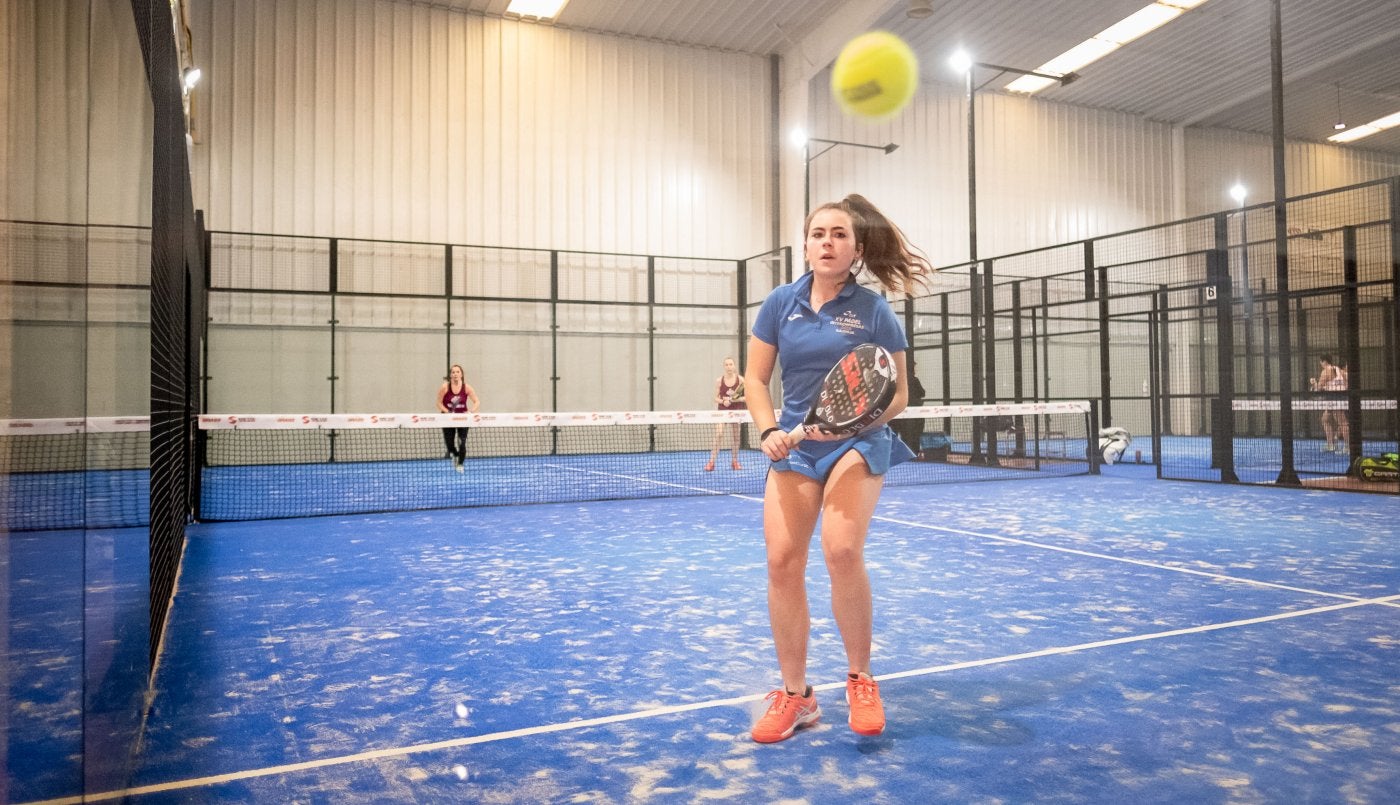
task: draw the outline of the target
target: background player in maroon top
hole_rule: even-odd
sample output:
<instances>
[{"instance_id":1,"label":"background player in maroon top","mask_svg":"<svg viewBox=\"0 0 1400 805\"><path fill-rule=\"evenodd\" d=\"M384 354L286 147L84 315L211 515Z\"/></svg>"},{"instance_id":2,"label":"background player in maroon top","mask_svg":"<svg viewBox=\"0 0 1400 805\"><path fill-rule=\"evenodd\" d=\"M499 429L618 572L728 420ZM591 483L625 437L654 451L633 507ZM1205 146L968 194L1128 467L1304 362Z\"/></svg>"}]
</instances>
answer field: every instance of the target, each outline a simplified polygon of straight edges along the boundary
<instances>
[{"instance_id":1,"label":"background player in maroon top","mask_svg":"<svg viewBox=\"0 0 1400 805\"><path fill-rule=\"evenodd\" d=\"M437 394L437 410L441 413L458 413L475 412L479 409L480 401L479 397L472 387L465 382L464 371L460 365L453 364L450 369L448 381L443 383ZM468 427L448 427L443 429L444 439L449 456L458 472L462 473Z\"/></svg>"},{"instance_id":2,"label":"background player in maroon top","mask_svg":"<svg viewBox=\"0 0 1400 805\"><path fill-rule=\"evenodd\" d=\"M746 408L743 376L738 373L735 360L728 357L724 359L724 373L716 380L716 394L714 398L719 410L742 410ZM705 468L706 472L713 471L718 453L723 443L726 430L730 433L731 465L734 470L743 469L738 459L740 436L740 423L718 423L715 430L710 458Z\"/></svg>"}]
</instances>

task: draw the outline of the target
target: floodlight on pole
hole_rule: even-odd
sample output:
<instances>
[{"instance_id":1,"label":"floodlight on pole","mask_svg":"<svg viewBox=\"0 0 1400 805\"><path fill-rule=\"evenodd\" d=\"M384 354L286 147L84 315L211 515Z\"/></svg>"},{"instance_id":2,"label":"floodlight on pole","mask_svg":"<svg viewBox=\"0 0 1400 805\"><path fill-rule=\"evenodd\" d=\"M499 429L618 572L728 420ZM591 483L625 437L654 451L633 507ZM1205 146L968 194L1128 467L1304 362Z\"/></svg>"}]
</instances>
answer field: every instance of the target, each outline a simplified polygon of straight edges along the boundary
<instances>
[{"instance_id":1,"label":"floodlight on pole","mask_svg":"<svg viewBox=\"0 0 1400 805\"><path fill-rule=\"evenodd\" d=\"M803 213L804 217L811 210L810 187L810 165L812 161L829 151L839 146L846 146L883 151L886 155L898 149L899 145L893 142L880 145L842 141L820 138L807 138L804 133L802 142L804 162L804 190ZM815 153L811 152L812 143L824 144L826 146Z\"/></svg>"},{"instance_id":2,"label":"floodlight on pole","mask_svg":"<svg viewBox=\"0 0 1400 805\"><path fill-rule=\"evenodd\" d=\"M950 57L948 65L964 75L967 107L968 252L973 274L977 272L978 249L977 238L976 131L975 93L981 87L974 82L977 68L996 71L988 83L1007 73L1036 77L1065 85L1077 79L1078 75L1072 72L1061 75L1052 75L1024 69L975 61L965 50L959 50ZM972 399L974 404L995 402L995 340L988 338L980 347L973 347ZM970 464L996 464L995 431L986 431L988 453L982 454L983 429L975 424ZM989 281L984 290L989 302L991 285Z\"/></svg>"},{"instance_id":3,"label":"floodlight on pole","mask_svg":"<svg viewBox=\"0 0 1400 805\"><path fill-rule=\"evenodd\" d=\"M960 49L951 55L948 62L951 68L957 72L964 74L968 114L967 152L968 156L969 260L977 260L977 246L976 157L975 152L976 142L975 94L977 90L1007 73L1012 73L1040 78L1066 85L1078 79L1078 74L1072 72L1059 75L1048 74L1014 67L975 61L967 51ZM978 68L995 71L995 75L981 85L975 85L974 74Z\"/></svg>"}]
</instances>

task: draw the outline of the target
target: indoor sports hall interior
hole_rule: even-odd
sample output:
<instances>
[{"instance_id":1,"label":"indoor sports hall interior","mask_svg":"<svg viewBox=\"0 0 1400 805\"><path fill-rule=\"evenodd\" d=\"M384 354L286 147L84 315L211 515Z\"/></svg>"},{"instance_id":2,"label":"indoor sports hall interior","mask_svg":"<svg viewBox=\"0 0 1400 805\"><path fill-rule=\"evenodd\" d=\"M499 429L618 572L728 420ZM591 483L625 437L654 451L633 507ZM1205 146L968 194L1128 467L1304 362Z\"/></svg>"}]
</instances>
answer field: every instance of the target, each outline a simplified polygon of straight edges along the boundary
<instances>
[{"instance_id":1,"label":"indoor sports hall interior","mask_svg":"<svg viewBox=\"0 0 1400 805\"><path fill-rule=\"evenodd\" d=\"M3 6L3 208L0 220L0 803L254 803L1182 803L1394 803L1400 778L1400 3L1389 0L572 0L548 9L514 0L8 0ZM909 296L886 294L908 340L906 383L918 391L892 427L916 456L889 471L863 550L875 602L872 662L888 720L879 736L847 728L846 663L819 537L806 568L812 621L807 671L824 716L781 743L758 744L749 733L780 677L769 620L763 514L769 462L750 411L717 409L727 358L744 372L758 309L774 290L803 276L806 211L855 192L877 204L937 269ZM871 118L833 90L833 63L866 31L889 31L915 54L913 97ZM438 407L456 365L480 407L460 414Z\"/></svg>"}]
</instances>

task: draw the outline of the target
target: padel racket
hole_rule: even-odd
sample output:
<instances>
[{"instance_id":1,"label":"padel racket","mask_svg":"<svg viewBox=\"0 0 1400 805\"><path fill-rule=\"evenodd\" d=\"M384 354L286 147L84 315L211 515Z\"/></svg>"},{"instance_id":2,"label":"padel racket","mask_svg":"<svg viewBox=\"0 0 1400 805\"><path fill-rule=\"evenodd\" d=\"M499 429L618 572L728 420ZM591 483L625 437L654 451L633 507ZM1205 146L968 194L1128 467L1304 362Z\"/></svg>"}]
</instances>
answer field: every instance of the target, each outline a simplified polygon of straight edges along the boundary
<instances>
[{"instance_id":1,"label":"padel racket","mask_svg":"<svg viewBox=\"0 0 1400 805\"><path fill-rule=\"evenodd\" d=\"M840 359L827 374L819 388L817 397L802 424L788 433L789 440L795 444L816 430L839 435L856 434L879 418L893 401L897 387L897 373L893 359L888 351L874 343L865 343L858 346Z\"/></svg>"},{"instance_id":2,"label":"padel racket","mask_svg":"<svg viewBox=\"0 0 1400 805\"><path fill-rule=\"evenodd\" d=\"M745 400L745 391L744 387L741 383L731 390L728 395L730 402L740 402Z\"/></svg>"}]
</instances>

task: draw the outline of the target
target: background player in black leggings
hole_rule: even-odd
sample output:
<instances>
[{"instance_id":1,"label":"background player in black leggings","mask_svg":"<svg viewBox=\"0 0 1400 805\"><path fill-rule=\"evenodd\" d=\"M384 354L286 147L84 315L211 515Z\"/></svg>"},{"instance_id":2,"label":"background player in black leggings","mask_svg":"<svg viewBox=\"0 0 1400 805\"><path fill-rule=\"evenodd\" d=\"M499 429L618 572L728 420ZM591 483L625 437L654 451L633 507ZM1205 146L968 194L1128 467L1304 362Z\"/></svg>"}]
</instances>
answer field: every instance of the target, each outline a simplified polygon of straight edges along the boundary
<instances>
[{"instance_id":1,"label":"background player in black leggings","mask_svg":"<svg viewBox=\"0 0 1400 805\"><path fill-rule=\"evenodd\" d=\"M458 413L475 412L479 409L480 401L479 397L472 387L464 381L464 371L460 365L453 364L450 369L448 381L443 383L438 392L437 399L437 408L440 413ZM449 427L443 429L444 440L450 457L458 472L462 473L468 427Z\"/></svg>"}]
</instances>

